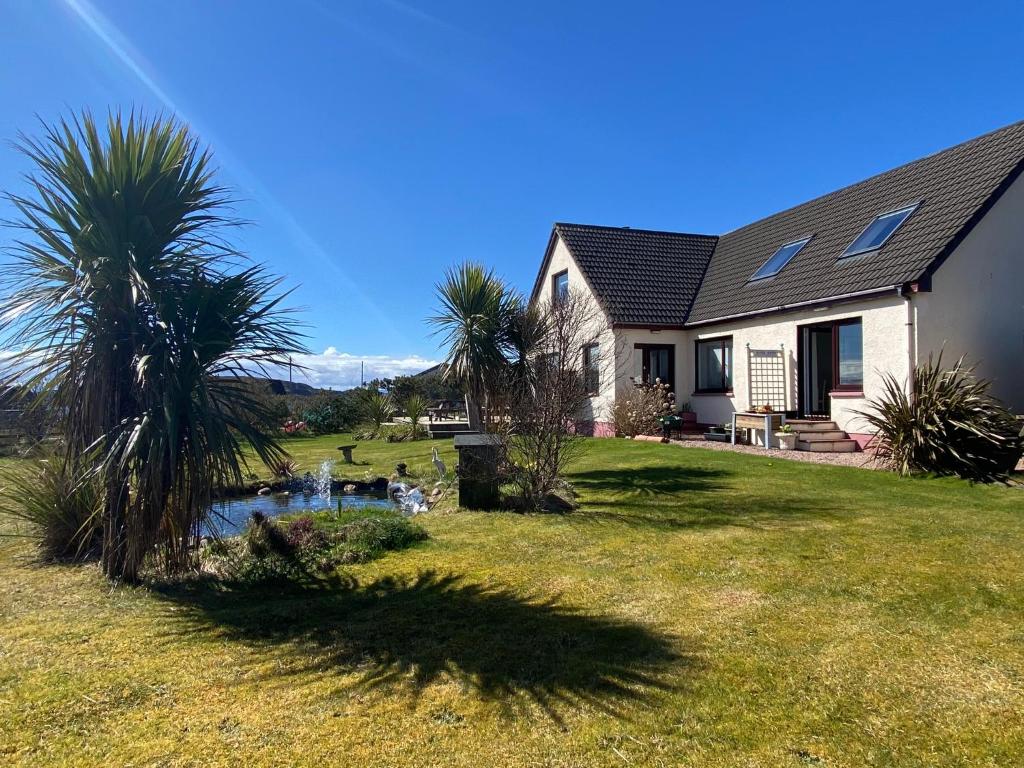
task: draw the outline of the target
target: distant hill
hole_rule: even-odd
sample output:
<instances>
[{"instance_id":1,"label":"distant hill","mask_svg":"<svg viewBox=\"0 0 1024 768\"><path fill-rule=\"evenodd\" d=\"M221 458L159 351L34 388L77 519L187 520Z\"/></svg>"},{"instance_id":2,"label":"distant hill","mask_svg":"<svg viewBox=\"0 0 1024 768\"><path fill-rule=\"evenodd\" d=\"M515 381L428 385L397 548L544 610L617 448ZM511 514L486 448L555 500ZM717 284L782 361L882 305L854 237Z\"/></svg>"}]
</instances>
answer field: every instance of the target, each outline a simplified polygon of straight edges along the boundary
<instances>
[{"instance_id":1,"label":"distant hill","mask_svg":"<svg viewBox=\"0 0 1024 768\"><path fill-rule=\"evenodd\" d=\"M325 392L328 390L321 390L305 383L297 382L289 382L284 380L259 377L237 377L241 380L249 382L255 387L262 389L270 394L304 397L311 397L321 392Z\"/></svg>"}]
</instances>

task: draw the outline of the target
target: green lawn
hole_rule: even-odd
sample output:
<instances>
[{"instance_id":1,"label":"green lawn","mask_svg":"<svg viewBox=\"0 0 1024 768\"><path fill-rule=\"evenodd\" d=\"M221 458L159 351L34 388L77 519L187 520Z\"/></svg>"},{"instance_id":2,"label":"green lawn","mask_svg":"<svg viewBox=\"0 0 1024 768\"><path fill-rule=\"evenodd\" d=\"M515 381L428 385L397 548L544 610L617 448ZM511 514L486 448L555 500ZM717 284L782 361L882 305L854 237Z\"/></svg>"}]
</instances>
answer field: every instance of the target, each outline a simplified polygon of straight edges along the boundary
<instances>
[{"instance_id":1,"label":"green lawn","mask_svg":"<svg viewBox=\"0 0 1024 768\"><path fill-rule=\"evenodd\" d=\"M110 590L91 566L39 566L24 545L6 549L0 562L0 765L41 765L678 766L1010 766L1024 761L1024 490L943 480L900 480L888 474L647 443L594 440L572 474L583 508L568 516L469 513L445 507L418 518L433 538L415 547L342 572L337 584L318 590L241 593L200 590ZM359 444L354 472L388 473L399 459L427 473L432 442L409 445ZM338 436L292 443L303 467L312 469L346 439Z\"/></svg>"}]
</instances>

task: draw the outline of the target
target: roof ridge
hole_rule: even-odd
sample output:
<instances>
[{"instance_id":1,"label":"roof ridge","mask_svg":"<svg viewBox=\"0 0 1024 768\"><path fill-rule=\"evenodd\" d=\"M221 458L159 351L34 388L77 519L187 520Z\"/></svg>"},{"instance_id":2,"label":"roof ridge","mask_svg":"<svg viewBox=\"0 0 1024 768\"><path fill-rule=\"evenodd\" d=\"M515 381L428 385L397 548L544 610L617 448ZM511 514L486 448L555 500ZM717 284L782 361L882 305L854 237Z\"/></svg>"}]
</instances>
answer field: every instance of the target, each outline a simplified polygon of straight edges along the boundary
<instances>
[{"instance_id":1,"label":"roof ridge","mask_svg":"<svg viewBox=\"0 0 1024 768\"><path fill-rule=\"evenodd\" d=\"M710 234L639 228L628 226L616 226L578 223L570 222L555 222L553 226L556 228L563 227L594 229L621 232L655 234L669 235L683 237L697 237L713 239L718 239L720 235L714 234Z\"/></svg>"},{"instance_id":2,"label":"roof ridge","mask_svg":"<svg viewBox=\"0 0 1024 768\"><path fill-rule=\"evenodd\" d=\"M876 173L866 178L861 179L795 204L784 209L771 213L722 233L721 237L725 236L775 217L788 213L798 208L811 204L828 197L834 196L870 182L882 176L911 167L926 161L983 140L1000 133L1024 125L1023 119L992 130L985 133L935 151L929 154Z\"/></svg>"}]
</instances>

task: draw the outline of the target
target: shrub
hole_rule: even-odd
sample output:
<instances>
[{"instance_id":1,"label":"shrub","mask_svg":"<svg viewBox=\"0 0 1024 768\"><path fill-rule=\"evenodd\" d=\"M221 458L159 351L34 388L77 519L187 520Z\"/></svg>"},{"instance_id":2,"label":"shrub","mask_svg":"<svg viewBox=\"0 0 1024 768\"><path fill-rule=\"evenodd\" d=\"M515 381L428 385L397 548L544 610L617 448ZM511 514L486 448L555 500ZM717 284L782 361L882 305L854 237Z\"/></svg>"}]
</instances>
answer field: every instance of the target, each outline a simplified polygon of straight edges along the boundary
<instances>
[{"instance_id":1,"label":"shrub","mask_svg":"<svg viewBox=\"0 0 1024 768\"><path fill-rule=\"evenodd\" d=\"M420 394L413 394L405 400L404 407L405 412L409 419L411 424L412 438L415 439L419 431L419 422L425 417L428 406L427 402Z\"/></svg>"},{"instance_id":2,"label":"shrub","mask_svg":"<svg viewBox=\"0 0 1024 768\"><path fill-rule=\"evenodd\" d=\"M324 532L316 526L314 518L310 515L303 515L287 522L285 530L285 537L290 547L296 551L322 548L327 542L327 538Z\"/></svg>"},{"instance_id":3,"label":"shrub","mask_svg":"<svg viewBox=\"0 0 1024 768\"><path fill-rule=\"evenodd\" d=\"M383 423L389 421L394 416L395 410L394 401L390 395L371 389L365 389L362 397L363 410L367 419L375 429L379 429Z\"/></svg>"},{"instance_id":4,"label":"shrub","mask_svg":"<svg viewBox=\"0 0 1024 768\"><path fill-rule=\"evenodd\" d=\"M336 514L324 512L302 515L291 519L275 520L254 513L250 526L240 539L229 539L211 544L203 551L203 565L205 570L215 576L245 583L284 581L308 581L320 578L342 564L366 562L380 556L383 552L401 549L427 538L427 533L420 527L395 513L349 509Z\"/></svg>"},{"instance_id":5,"label":"shrub","mask_svg":"<svg viewBox=\"0 0 1024 768\"><path fill-rule=\"evenodd\" d=\"M365 562L379 556L382 552L402 549L428 537L425 530L401 516L373 516L355 520L343 526L338 533L339 542L334 551L341 563Z\"/></svg>"},{"instance_id":6,"label":"shrub","mask_svg":"<svg viewBox=\"0 0 1024 768\"><path fill-rule=\"evenodd\" d=\"M281 457L273 459L267 466L275 478L286 479L293 478L297 473L300 465L294 460L288 457Z\"/></svg>"},{"instance_id":7,"label":"shrub","mask_svg":"<svg viewBox=\"0 0 1024 768\"><path fill-rule=\"evenodd\" d=\"M49 559L83 559L97 555L100 544L100 518L103 500L102 486L95 474L84 472L83 463L60 456L52 456L48 459L33 461L26 466L5 469L0 478L4 488L2 514L24 527L20 532L37 541L43 556Z\"/></svg>"},{"instance_id":8,"label":"shrub","mask_svg":"<svg viewBox=\"0 0 1024 768\"><path fill-rule=\"evenodd\" d=\"M349 431L357 425L363 416L361 398L345 393L320 394L311 399L302 410L302 418L310 430L315 434L329 434Z\"/></svg>"},{"instance_id":9,"label":"shrub","mask_svg":"<svg viewBox=\"0 0 1024 768\"><path fill-rule=\"evenodd\" d=\"M613 406L611 415L616 434L628 437L658 433L660 426L659 419L673 411L674 398L667 385L658 382L652 385L638 384L616 400Z\"/></svg>"},{"instance_id":10,"label":"shrub","mask_svg":"<svg viewBox=\"0 0 1024 768\"><path fill-rule=\"evenodd\" d=\"M935 362L931 359L915 368L912 394L908 396L903 386L891 374L884 376L884 394L870 403L868 410L859 413L876 432L870 444L874 447L876 460L902 475L918 472L930 472L987 482L1005 479L1014 467L1024 449L1024 436L1020 420L989 394L989 382L975 377L973 367L967 366L961 357L951 369L943 370L940 355Z\"/></svg>"}]
</instances>

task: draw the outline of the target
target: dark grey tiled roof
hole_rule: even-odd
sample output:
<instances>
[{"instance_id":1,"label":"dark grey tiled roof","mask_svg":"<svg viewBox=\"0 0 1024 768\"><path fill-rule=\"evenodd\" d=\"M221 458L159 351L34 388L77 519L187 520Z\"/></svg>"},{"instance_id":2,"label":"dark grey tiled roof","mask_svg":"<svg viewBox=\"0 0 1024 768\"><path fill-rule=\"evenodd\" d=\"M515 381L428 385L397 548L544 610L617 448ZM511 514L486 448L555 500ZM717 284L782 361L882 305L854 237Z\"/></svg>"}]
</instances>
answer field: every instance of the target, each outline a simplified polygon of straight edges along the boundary
<instances>
[{"instance_id":1,"label":"dark grey tiled roof","mask_svg":"<svg viewBox=\"0 0 1024 768\"><path fill-rule=\"evenodd\" d=\"M563 239L615 324L664 325L704 322L734 315L759 312L919 281L938 266L1020 171L1024 160L1024 122L1019 122L766 218L719 237L632 229L558 223L552 235ZM879 250L846 259L837 258L875 216L916 202L920 205ZM748 282L755 271L782 245L813 234L813 238L778 275L762 281Z\"/></svg>"},{"instance_id":2,"label":"dark grey tiled roof","mask_svg":"<svg viewBox=\"0 0 1024 768\"><path fill-rule=\"evenodd\" d=\"M912 282L922 278L936 259L948 252L987 209L986 204L1017 175L1024 157L1024 122L1020 122L769 217L721 236L687 321L693 323ZM847 259L837 258L876 215L920 201L918 208L879 250ZM783 244L810 234L814 238L774 278L750 283L748 278Z\"/></svg>"},{"instance_id":3,"label":"dark grey tiled roof","mask_svg":"<svg viewBox=\"0 0 1024 768\"><path fill-rule=\"evenodd\" d=\"M717 240L714 236L562 223L556 223L555 232L566 244L614 324L683 325Z\"/></svg>"}]
</instances>

